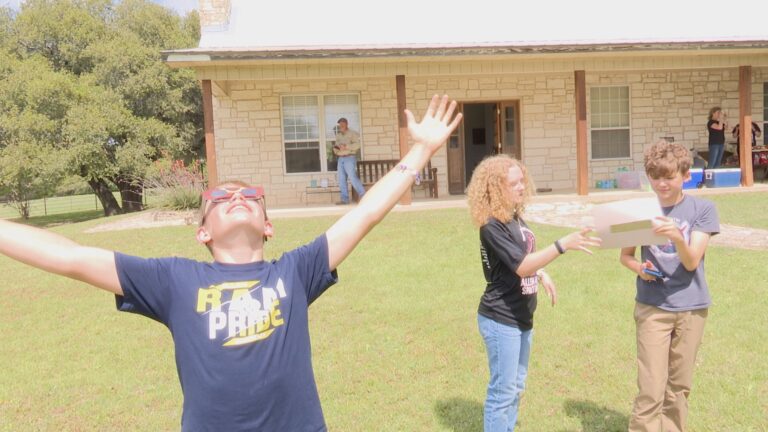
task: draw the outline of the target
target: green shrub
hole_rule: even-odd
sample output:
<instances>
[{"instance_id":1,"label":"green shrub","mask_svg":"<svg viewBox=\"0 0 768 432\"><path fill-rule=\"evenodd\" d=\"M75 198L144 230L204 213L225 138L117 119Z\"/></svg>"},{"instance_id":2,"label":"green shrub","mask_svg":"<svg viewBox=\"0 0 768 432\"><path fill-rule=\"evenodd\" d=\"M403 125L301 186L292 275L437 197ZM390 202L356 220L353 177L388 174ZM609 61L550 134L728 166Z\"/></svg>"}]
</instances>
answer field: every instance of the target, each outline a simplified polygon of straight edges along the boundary
<instances>
[{"instance_id":1,"label":"green shrub","mask_svg":"<svg viewBox=\"0 0 768 432\"><path fill-rule=\"evenodd\" d=\"M172 160L164 159L156 162L145 182L145 191L150 196L153 206L175 210L186 210L199 208L201 200L201 193L204 189L205 180L202 168L199 162L195 161L188 165L181 160Z\"/></svg>"},{"instance_id":2,"label":"green shrub","mask_svg":"<svg viewBox=\"0 0 768 432\"><path fill-rule=\"evenodd\" d=\"M185 187L178 186L174 187L166 187L159 190L153 190L151 193L153 206L173 210L183 210L196 209L200 206L201 198L199 190L192 189Z\"/></svg>"}]
</instances>

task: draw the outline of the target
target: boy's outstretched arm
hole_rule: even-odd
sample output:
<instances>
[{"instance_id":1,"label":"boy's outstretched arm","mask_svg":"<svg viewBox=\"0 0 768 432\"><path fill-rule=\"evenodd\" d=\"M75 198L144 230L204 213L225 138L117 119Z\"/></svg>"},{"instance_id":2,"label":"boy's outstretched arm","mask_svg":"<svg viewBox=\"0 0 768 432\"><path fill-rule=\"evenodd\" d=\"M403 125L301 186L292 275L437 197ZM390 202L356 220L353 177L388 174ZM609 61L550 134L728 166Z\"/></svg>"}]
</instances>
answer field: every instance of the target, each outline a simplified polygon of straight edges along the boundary
<instances>
[{"instance_id":1,"label":"boy's outstretched arm","mask_svg":"<svg viewBox=\"0 0 768 432\"><path fill-rule=\"evenodd\" d=\"M420 172L434 154L445 142L461 121L462 114L453 115L456 107L456 101L449 101L448 96L441 97L434 95L421 121L417 122L409 109L405 112L408 122L408 129L414 145L401 161L398 166L378 181L363 197L359 204L337 221L326 233L329 250L329 264L331 269L335 269L352 251L362 239L394 206L400 198L411 186L415 179L415 173Z\"/></svg>"},{"instance_id":2,"label":"boy's outstretched arm","mask_svg":"<svg viewBox=\"0 0 768 432\"><path fill-rule=\"evenodd\" d=\"M0 220L0 253L21 262L46 271L79 280L119 295L123 295L117 274L113 252L108 250L80 245L67 238L49 231L3 220Z\"/></svg>"}]
</instances>

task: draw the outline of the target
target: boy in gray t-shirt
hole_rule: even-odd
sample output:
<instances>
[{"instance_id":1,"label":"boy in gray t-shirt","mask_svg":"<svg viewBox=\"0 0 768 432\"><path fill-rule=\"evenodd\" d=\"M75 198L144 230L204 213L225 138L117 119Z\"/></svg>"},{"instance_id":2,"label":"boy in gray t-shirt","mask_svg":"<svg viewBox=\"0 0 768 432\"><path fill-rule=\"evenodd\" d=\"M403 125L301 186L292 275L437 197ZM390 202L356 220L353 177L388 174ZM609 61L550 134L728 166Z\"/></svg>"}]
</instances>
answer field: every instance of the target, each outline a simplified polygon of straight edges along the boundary
<instances>
[{"instance_id":1,"label":"boy in gray t-shirt","mask_svg":"<svg viewBox=\"0 0 768 432\"><path fill-rule=\"evenodd\" d=\"M715 206L709 201L683 194L682 184L690 178L691 158L687 149L679 144L660 141L646 150L644 160L646 173L661 205L664 216L654 222L656 233L669 239L664 245L641 246L641 261L635 258L635 246L621 249L621 263L637 274L637 290L635 311L639 392L634 402L628 431L684 431L687 415L687 399L690 392L696 355L703 333L704 325L711 300L704 272L704 256L710 237L719 232L719 220Z\"/></svg>"}]
</instances>

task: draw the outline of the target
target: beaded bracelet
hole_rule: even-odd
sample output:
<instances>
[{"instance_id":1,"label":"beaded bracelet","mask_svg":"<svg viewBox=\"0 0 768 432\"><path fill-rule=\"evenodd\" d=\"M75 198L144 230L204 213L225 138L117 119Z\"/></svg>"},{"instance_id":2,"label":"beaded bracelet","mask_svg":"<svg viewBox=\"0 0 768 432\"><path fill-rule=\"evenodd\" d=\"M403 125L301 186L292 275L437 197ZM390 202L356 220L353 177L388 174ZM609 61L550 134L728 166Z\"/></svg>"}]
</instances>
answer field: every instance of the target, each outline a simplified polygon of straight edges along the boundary
<instances>
[{"instance_id":1,"label":"beaded bracelet","mask_svg":"<svg viewBox=\"0 0 768 432\"><path fill-rule=\"evenodd\" d=\"M414 177L415 185L420 185L421 181L421 177L419 171L417 170L410 169L407 165L403 164L399 164L396 168L397 168L399 172L409 173Z\"/></svg>"}]
</instances>

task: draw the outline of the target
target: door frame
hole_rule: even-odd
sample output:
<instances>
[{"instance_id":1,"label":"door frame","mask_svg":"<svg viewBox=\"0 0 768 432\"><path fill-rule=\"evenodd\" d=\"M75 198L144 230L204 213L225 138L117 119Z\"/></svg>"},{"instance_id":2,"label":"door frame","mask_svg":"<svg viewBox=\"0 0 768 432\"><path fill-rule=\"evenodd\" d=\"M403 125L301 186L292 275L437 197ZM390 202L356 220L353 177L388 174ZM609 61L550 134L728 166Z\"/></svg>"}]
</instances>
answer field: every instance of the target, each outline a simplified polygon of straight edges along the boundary
<instances>
[{"instance_id":1,"label":"door frame","mask_svg":"<svg viewBox=\"0 0 768 432\"><path fill-rule=\"evenodd\" d=\"M521 160L522 156L520 99L501 99L499 100L470 100L462 101L457 104L457 111L463 113L465 104L496 104L496 115L494 129L495 154L506 151L514 158ZM447 160L447 174L449 194L464 194L467 185L465 173L466 169L464 129L463 121L450 137L446 146ZM501 138L506 134L507 120L504 116L505 108L514 107L514 123L516 127L514 139L517 145L512 149L502 143Z\"/></svg>"}]
</instances>

